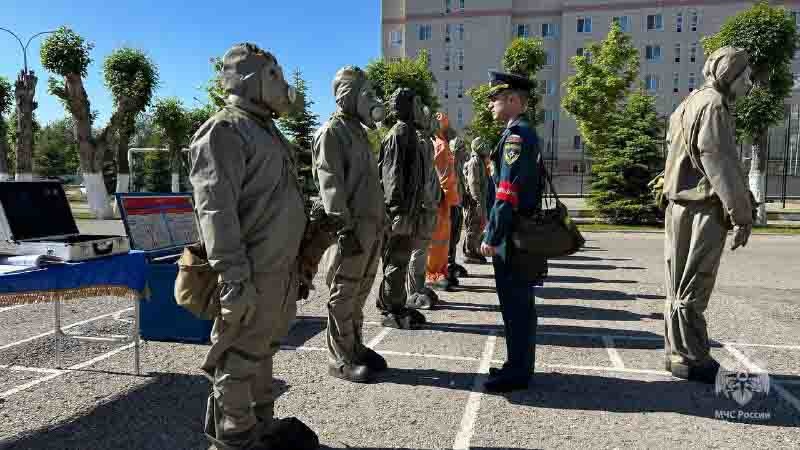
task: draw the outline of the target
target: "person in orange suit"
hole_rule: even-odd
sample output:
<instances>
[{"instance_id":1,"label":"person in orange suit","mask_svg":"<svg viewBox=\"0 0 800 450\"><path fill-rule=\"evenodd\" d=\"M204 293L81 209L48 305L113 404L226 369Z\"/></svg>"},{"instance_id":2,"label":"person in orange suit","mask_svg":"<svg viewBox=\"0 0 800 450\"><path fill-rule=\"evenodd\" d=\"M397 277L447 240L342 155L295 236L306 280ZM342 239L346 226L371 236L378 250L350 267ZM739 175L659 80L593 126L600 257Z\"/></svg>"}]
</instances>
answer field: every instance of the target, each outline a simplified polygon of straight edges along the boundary
<instances>
[{"instance_id":1,"label":"person in orange suit","mask_svg":"<svg viewBox=\"0 0 800 450\"><path fill-rule=\"evenodd\" d=\"M450 134L449 121L446 115L438 112L436 117L439 122L440 126L434 137L434 166L438 175L443 196L437 214L437 224L433 234L427 260L426 277L426 285L435 290L447 290L453 285L453 281L448 277L448 264L449 244L451 236L451 207L460 204L460 199L458 188L458 175L455 168L455 158L449 147L449 139Z\"/></svg>"}]
</instances>

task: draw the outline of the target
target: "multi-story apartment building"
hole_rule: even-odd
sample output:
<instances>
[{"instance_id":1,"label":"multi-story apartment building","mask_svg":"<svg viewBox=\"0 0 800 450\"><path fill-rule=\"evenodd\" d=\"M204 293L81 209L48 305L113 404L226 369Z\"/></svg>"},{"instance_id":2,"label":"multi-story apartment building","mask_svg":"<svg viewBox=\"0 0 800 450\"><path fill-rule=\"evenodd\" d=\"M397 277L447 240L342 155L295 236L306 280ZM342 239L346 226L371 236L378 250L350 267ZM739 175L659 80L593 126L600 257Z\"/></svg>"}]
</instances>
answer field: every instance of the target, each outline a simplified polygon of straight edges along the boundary
<instances>
[{"instance_id":1,"label":"multi-story apartment building","mask_svg":"<svg viewBox=\"0 0 800 450\"><path fill-rule=\"evenodd\" d=\"M542 37L548 62L538 75L542 95L545 120L539 130L547 157L558 161L559 170L572 170L575 162L583 159L583 146L575 123L560 106L564 83L573 72L570 57L584 53L590 42L602 40L607 34L612 21L618 21L623 30L631 34L634 43L641 51L641 83L656 97L659 112L666 117L690 91L703 84L702 68L705 60L700 40L704 36L717 32L726 18L753 5L754 1L729 0L392 0L382 0L382 49L385 58L415 57L422 48L431 53L431 70L437 78L442 109L448 112L454 127L463 128L472 118L471 100L463 93L468 89L487 80L489 69L500 69L503 52L512 39L519 36ZM787 2L786 8L800 10L800 2ZM800 74L800 59L792 67ZM790 101L797 103L797 94ZM795 15L800 23L800 14Z\"/></svg>"}]
</instances>

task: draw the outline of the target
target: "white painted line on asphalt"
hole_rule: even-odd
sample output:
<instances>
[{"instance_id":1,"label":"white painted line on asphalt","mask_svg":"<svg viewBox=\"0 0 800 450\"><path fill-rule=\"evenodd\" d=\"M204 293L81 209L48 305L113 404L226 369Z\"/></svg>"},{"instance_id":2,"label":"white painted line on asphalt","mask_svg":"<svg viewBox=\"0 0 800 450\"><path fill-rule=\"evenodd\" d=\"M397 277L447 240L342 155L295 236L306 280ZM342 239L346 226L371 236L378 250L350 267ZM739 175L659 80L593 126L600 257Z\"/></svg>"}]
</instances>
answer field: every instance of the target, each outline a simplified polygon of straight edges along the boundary
<instances>
[{"instance_id":1,"label":"white painted line on asphalt","mask_svg":"<svg viewBox=\"0 0 800 450\"><path fill-rule=\"evenodd\" d=\"M22 366L16 365L9 366L7 365L0 365L0 369L14 371L30 372L50 374L59 373L63 372L63 370L55 369Z\"/></svg>"},{"instance_id":2,"label":"white painted line on asphalt","mask_svg":"<svg viewBox=\"0 0 800 450\"><path fill-rule=\"evenodd\" d=\"M103 360L111 357L125 350L132 349L135 343L132 343L111 351L110 351L92 359L69 367L56 373L51 374L37 379L30 382L4 392L0 392L0 398L7 398L17 393L21 392L44 382L50 381L71 371L83 369Z\"/></svg>"},{"instance_id":3,"label":"white painted line on asphalt","mask_svg":"<svg viewBox=\"0 0 800 450\"><path fill-rule=\"evenodd\" d=\"M118 311L101 315L65 326L61 327L62 331L86 324L98 320L109 317L113 317L117 314L132 310L134 309L131 307ZM51 330L51 331L8 344L0 346L0 351L38 339L51 335L55 332Z\"/></svg>"},{"instance_id":4,"label":"white painted line on asphalt","mask_svg":"<svg viewBox=\"0 0 800 450\"><path fill-rule=\"evenodd\" d=\"M800 400L784 388L778 380L776 380L772 377L770 377L770 387L775 390L778 394L782 398L799 412L800 412ZM759 372L764 373L765 371L755 364L745 355L737 349L730 345L724 345L724 348L750 371L753 372Z\"/></svg>"},{"instance_id":5,"label":"white painted line on asphalt","mask_svg":"<svg viewBox=\"0 0 800 450\"><path fill-rule=\"evenodd\" d=\"M5 307L0 308L0 313L16 309L21 308L29 305L24 304L22 305L17 305L13 306Z\"/></svg>"},{"instance_id":6,"label":"white painted line on asphalt","mask_svg":"<svg viewBox=\"0 0 800 450\"><path fill-rule=\"evenodd\" d=\"M625 368L624 362L615 347L614 341L613 337L609 336L603 336L602 339L607 350L610 359L614 368Z\"/></svg>"},{"instance_id":7,"label":"white painted line on asphalt","mask_svg":"<svg viewBox=\"0 0 800 450\"><path fill-rule=\"evenodd\" d=\"M392 329L390 328L383 328L383 330L365 345L369 348L373 349L385 338L389 335Z\"/></svg>"},{"instance_id":8,"label":"white painted line on asphalt","mask_svg":"<svg viewBox=\"0 0 800 450\"><path fill-rule=\"evenodd\" d=\"M770 348L777 349L800 350L800 345L791 345L769 344L758 344L750 343L728 342L724 342L723 345L742 347Z\"/></svg>"},{"instance_id":9,"label":"white painted line on asphalt","mask_svg":"<svg viewBox=\"0 0 800 450\"><path fill-rule=\"evenodd\" d=\"M496 343L496 336L492 334L487 339L481 358L478 373L475 377L472 391L469 396L467 402L461 422L460 430L455 439L453 447L454 450L469 450L471 439L474 433L476 420L484 390L484 383L490 366Z\"/></svg>"},{"instance_id":10,"label":"white painted line on asphalt","mask_svg":"<svg viewBox=\"0 0 800 450\"><path fill-rule=\"evenodd\" d=\"M577 370L607 372L615 372L635 374L657 375L662 376L671 377L670 373L666 371L662 371L643 369L635 369L614 367L592 366L564 365L558 364L541 364L541 366L554 369Z\"/></svg>"},{"instance_id":11,"label":"white painted line on asphalt","mask_svg":"<svg viewBox=\"0 0 800 450\"><path fill-rule=\"evenodd\" d=\"M379 351L380 354L385 355L401 356L410 357L419 357L433 359L437 359L459 361L479 361L479 358L458 356L443 355L431 354L419 353L415 353L392 351Z\"/></svg>"}]
</instances>

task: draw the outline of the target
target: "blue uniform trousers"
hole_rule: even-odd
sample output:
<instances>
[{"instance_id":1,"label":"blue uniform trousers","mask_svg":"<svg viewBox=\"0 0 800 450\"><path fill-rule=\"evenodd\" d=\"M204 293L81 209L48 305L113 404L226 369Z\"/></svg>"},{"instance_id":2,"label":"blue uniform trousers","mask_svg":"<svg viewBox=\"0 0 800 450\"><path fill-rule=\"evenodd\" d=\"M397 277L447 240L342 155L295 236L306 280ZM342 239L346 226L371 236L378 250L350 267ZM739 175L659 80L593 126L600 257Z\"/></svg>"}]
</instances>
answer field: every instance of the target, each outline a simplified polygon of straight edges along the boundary
<instances>
[{"instance_id":1,"label":"blue uniform trousers","mask_svg":"<svg viewBox=\"0 0 800 450\"><path fill-rule=\"evenodd\" d=\"M510 258L513 258L514 248L509 242L500 245L497 249L497 254L492 258L495 274L496 288L500 304L504 324L507 353L507 362L505 363L510 375L530 376L534 368L536 337L538 318L535 305L534 284L521 278L513 273Z\"/></svg>"}]
</instances>

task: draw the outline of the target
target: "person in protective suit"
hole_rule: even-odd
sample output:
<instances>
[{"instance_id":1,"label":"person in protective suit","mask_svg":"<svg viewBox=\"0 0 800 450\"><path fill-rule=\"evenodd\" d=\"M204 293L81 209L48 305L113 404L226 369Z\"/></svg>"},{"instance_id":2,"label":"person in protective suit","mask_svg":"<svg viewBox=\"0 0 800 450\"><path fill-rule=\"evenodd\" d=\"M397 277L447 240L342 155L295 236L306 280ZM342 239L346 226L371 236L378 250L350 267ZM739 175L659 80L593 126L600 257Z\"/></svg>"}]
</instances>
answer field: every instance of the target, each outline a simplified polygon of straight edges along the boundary
<instances>
[{"instance_id":1,"label":"person in protective suit","mask_svg":"<svg viewBox=\"0 0 800 450\"><path fill-rule=\"evenodd\" d=\"M327 217L337 225L337 239L334 257L328 259L324 272L329 290L327 340L330 357L329 374L353 382L366 382L372 380L374 374L387 368L384 358L364 345L362 331L364 306L374 281L381 252L383 235L386 224L382 190L377 166L364 126L371 128L384 119L384 107L375 94L373 86L361 68L347 65L336 73L332 87L338 108L328 121L315 133L312 144L313 158L313 173Z\"/></svg>"},{"instance_id":2,"label":"person in protective suit","mask_svg":"<svg viewBox=\"0 0 800 450\"><path fill-rule=\"evenodd\" d=\"M735 137L734 119L731 113L731 102L748 94L752 86L748 54L743 50L726 46L714 52L704 64L705 84L686 98L671 116L667 136L669 150L664 177L664 191L669 201L665 215L665 263L666 276L665 335L666 367L676 377L714 384L719 365L711 356L706 322L704 316L715 282L728 231L734 230L732 250L746 245L752 229L754 205L746 178L740 164Z\"/></svg>"},{"instance_id":3,"label":"person in protective suit","mask_svg":"<svg viewBox=\"0 0 800 450\"><path fill-rule=\"evenodd\" d=\"M456 136L450 140L449 146L454 158L454 163L457 180L457 188L460 202L451 207L451 234L449 251L448 256L448 277L453 285L458 285L458 277L467 277L469 274L466 268L456 262L458 244L461 240L464 223L464 215L465 203L467 200L467 191L464 173L464 167L469 157L464 140L451 129L451 134Z\"/></svg>"},{"instance_id":4,"label":"person in protective suit","mask_svg":"<svg viewBox=\"0 0 800 450\"><path fill-rule=\"evenodd\" d=\"M464 198L465 212L466 236L463 243L463 251L466 263L475 264L484 264L488 261L480 252L480 247L483 237L483 231L486 225L487 211L486 207L489 179L485 161L491 151L482 138L477 137L472 142L470 159L464 164L464 173L466 194Z\"/></svg>"},{"instance_id":5,"label":"person in protective suit","mask_svg":"<svg viewBox=\"0 0 800 450\"><path fill-rule=\"evenodd\" d=\"M418 219L423 213L423 204L425 196L425 169L420 142L414 122L415 111L421 111L418 98L412 90L405 88L399 88L392 94L389 104L391 114L397 121L382 141L378 165L384 194L384 205L390 220L390 232L383 249L382 259L383 265L383 277L376 306L384 316L382 326L404 329L414 328L426 322L425 316L418 311L407 307L407 294L406 287L408 266L414 245L414 237L418 235Z\"/></svg>"},{"instance_id":6,"label":"person in protective suit","mask_svg":"<svg viewBox=\"0 0 800 450\"><path fill-rule=\"evenodd\" d=\"M435 117L427 106L421 109L417 108L415 112L415 122L420 140L420 148L426 175L425 195L422 207L422 213L419 218L418 226L410 259L407 280L407 307L415 309L432 309L439 301L438 295L425 284L425 276L429 246L435 226L439 203L441 199L441 191L437 174L433 166L434 147L432 138L439 125ZM422 105L421 99L417 99L417 105Z\"/></svg>"},{"instance_id":7,"label":"person in protective suit","mask_svg":"<svg viewBox=\"0 0 800 450\"><path fill-rule=\"evenodd\" d=\"M273 357L295 316L299 282L296 271L299 245L307 222L290 145L278 129L273 119L292 108L294 92L284 79L282 69L273 55L248 43L234 46L224 55L222 75L227 96L225 107L204 123L194 136L190 145L191 163L190 177L201 234L210 265L218 275L220 285L219 312L211 334L211 346L201 369L213 380L213 391L208 400L204 430L214 449L318 448L316 434L295 418L274 420Z\"/></svg>"},{"instance_id":8,"label":"person in protective suit","mask_svg":"<svg viewBox=\"0 0 800 450\"><path fill-rule=\"evenodd\" d=\"M448 268L451 234L451 219L452 207L460 203L458 188L458 178L455 167L455 158L449 148L448 136L450 131L448 117L442 113L437 113L436 117L440 125L435 135L434 146L435 150L434 159L434 164L439 180L442 196L437 216L436 225L432 238L428 255L426 274L426 281L428 286L435 290L448 290L457 283Z\"/></svg>"}]
</instances>

